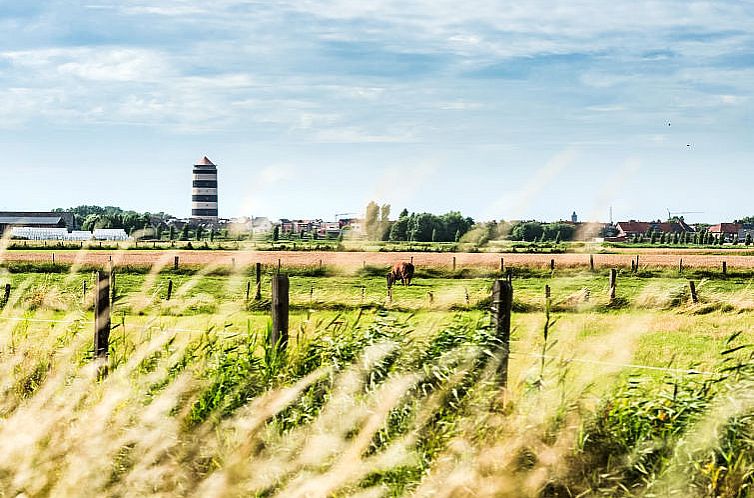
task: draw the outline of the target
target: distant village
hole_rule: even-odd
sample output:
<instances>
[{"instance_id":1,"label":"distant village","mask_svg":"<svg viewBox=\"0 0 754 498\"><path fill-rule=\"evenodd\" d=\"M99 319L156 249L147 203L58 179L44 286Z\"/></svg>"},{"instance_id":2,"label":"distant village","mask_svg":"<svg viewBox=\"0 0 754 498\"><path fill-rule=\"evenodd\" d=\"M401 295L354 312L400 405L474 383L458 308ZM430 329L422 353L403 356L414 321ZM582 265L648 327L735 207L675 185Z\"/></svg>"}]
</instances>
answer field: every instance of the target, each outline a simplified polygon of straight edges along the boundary
<instances>
[{"instance_id":1,"label":"distant village","mask_svg":"<svg viewBox=\"0 0 754 498\"><path fill-rule=\"evenodd\" d=\"M209 222L202 220L152 216L139 230L128 230L121 228L98 228L91 230L81 230L81 222L70 212L0 212L0 235L22 240L109 241L124 241L136 238L150 238L178 240L182 231L204 229L205 236L211 232L224 234L224 238L270 238L274 235L276 239L337 239L347 235L351 238L369 239L363 218L345 217L330 221L319 219L271 219L267 217L240 217ZM610 223L579 221L574 212L570 220L560 220L551 224L571 227L565 240L601 242L684 243L751 243L754 233L754 223L732 222L692 225L680 218L669 221L645 221L633 220ZM507 223L511 226L518 224L546 224L534 221L513 221ZM144 235L145 228L151 233L151 237ZM538 241L540 237L532 237L528 241ZM525 235L516 240L527 240Z\"/></svg>"},{"instance_id":2,"label":"distant village","mask_svg":"<svg viewBox=\"0 0 754 498\"><path fill-rule=\"evenodd\" d=\"M458 242L468 233L475 234L478 240L508 239L531 242L540 241L577 241L645 243L695 243L699 244L750 243L754 234L754 219L708 224L687 224L682 217L668 215L668 220L643 221L633 220L604 223L579 221L576 211L568 219L545 223L531 220L476 222L456 211L437 216L429 213L409 213L405 208L395 220L389 220L390 206L370 202L363 217L348 213L337 215L330 221L319 219L271 219L264 217L247 216L229 219L220 217L218 209L218 167L205 155L192 166L191 203L191 218L182 219L164 214L137 213L113 207L82 206L65 210L59 209L49 212L0 212L0 236L26 240L121 241L132 239L163 240L188 240L189 232L193 232L193 238L201 239L203 235L222 238L323 239L357 238L373 240L444 242Z\"/></svg>"}]
</instances>

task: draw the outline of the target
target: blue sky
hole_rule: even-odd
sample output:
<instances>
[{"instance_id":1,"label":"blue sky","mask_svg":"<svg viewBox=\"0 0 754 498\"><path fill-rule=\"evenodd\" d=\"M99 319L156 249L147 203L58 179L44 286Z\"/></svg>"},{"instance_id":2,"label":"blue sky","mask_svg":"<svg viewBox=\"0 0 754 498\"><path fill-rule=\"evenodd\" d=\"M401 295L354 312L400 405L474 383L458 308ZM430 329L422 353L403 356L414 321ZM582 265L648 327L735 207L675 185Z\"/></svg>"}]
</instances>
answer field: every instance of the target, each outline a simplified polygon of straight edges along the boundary
<instances>
[{"instance_id":1,"label":"blue sky","mask_svg":"<svg viewBox=\"0 0 754 498\"><path fill-rule=\"evenodd\" d=\"M0 169L0 210L40 210L82 204L111 204L134 209L189 215L191 164L205 154L219 165L221 216L333 217L335 213L359 212L370 199L413 211L459 210L477 219L566 218L575 209L583 219L606 219L611 205L616 218L660 219L667 211L703 211L686 217L692 221L725 221L754 213L750 191L754 136L754 6L740 1L585 1L552 2L444 1L233 1L196 2L173 0L19 2L0 0L0 145L4 159Z\"/></svg>"}]
</instances>

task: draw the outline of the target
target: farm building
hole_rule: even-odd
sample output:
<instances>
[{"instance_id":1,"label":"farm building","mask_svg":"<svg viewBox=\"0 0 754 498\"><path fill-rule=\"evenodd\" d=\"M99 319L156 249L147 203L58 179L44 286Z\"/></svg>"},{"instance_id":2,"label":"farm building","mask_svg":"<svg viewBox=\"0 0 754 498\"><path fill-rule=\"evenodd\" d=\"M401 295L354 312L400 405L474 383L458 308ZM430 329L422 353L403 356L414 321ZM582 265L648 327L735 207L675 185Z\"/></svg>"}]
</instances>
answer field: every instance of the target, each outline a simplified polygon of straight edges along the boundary
<instances>
[{"instance_id":1,"label":"farm building","mask_svg":"<svg viewBox=\"0 0 754 498\"><path fill-rule=\"evenodd\" d=\"M615 226L618 232L616 237L624 239L636 235L649 235L652 233L668 233L672 234L679 233L695 233L694 228L687 224L682 220L675 222L662 222L658 221L650 222L646 222L631 220L623 222L617 222Z\"/></svg>"},{"instance_id":2,"label":"farm building","mask_svg":"<svg viewBox=\"0 0 754 498\"><path fill-rule=\"evenodd\" d=\"M74 217L72 213L54 212L0 212L0 235L3 235L9 228L16 227L43 228L51 229L56 228L62 228L68 231L73 230L74 226Z\"/></svg>"},{"instance_id":3,"label":"farm building","mask_svg":"<svg viewBox=\"0 0 754 498\"><path fill-rule=\"evenodd\" d=\"M95 240L116 241L124 241L129 238L124 229L95 229L93 233L93 237Z\"/></svg>"},{"instance_id":4,"label":"farm building","mask_svg":"<svg viewBox=\"0 0 754 498\"><path fill-rule=\"evenodd\" d=\"M738 238L740 243L746 240L747 235L751 236L752 239L754 239L754 224L749 223L741 224L738 233Z\"/></svg>"},{"instance_id":5,"label":"farm building","mask_svg":"<svg viewBox=\"0 0 754 498\"><path fill-rule=\"evenodd\" d=\"M744 228L742 224L733 222L735 223L719 223L709 227L708 232L714 236L723 238L724 241L731 242L737 237L740 241L739 233Z\"/></svg>"},{"instance_id":6,"label":"farm building","mask_svg":"<svg viewBox=\"0 0 754 498\"><path fill-rule=\"evenodd\" d=\"M17 239L34 240L49 240L72 241L86 241L92 239L92 232L88 231L75 231L69 232L64 228L19 227L11 227L11 238Z\"/></svg>"}]
</instances>

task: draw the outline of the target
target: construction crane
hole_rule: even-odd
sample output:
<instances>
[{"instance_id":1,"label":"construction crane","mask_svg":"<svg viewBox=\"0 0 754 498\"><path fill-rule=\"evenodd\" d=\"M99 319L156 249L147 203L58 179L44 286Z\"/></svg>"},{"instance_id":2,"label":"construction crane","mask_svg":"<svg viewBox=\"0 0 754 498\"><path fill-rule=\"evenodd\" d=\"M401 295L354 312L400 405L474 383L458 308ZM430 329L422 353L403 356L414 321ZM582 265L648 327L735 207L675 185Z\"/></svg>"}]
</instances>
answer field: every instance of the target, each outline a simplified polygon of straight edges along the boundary
<instances>
[{"instance_id":1,"label":"construction crane","mask_svg":"<svg viewBox=\"0 0 754 498\"><path fill-rule=\"evenodd\" d=\"M339 217L355 215L359 214L357 213L349 212L351 213L335 213L335 219L336 221L340 219Z\"/></svg>"},{"instance_id":2,"label":"construction crane","mask_svg":"<svg viewBox=\"0 0 754 498\"><path fill-rule=\"evenodd\" d=\"M673 216L675 216L690 214L703 214L703 212L693 211L677 212L673 212L668 208L666 208L668 214L668 218L666 219L670 220Z\"/></svg>"}]
</instances>

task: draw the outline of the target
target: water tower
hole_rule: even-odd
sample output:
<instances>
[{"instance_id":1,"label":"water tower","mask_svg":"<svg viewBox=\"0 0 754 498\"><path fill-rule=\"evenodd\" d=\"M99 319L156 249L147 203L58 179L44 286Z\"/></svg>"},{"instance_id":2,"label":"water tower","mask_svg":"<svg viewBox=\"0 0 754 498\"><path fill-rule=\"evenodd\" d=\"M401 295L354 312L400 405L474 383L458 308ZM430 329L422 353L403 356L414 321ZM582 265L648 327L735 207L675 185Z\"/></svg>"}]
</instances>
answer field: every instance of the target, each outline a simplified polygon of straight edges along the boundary
<instances>
[{"instance_id":1,"label":"water tower","mask_svg":"<svg viewBox=\"0 0 754 498\"><path fill-rule=\"evenodd\" d=\"M192 199L192 211L191 218L198 221L217 222L218 218L217 172L217 168L215 164L205 156L193 166Z\"/></svg>"}]
</instances>

